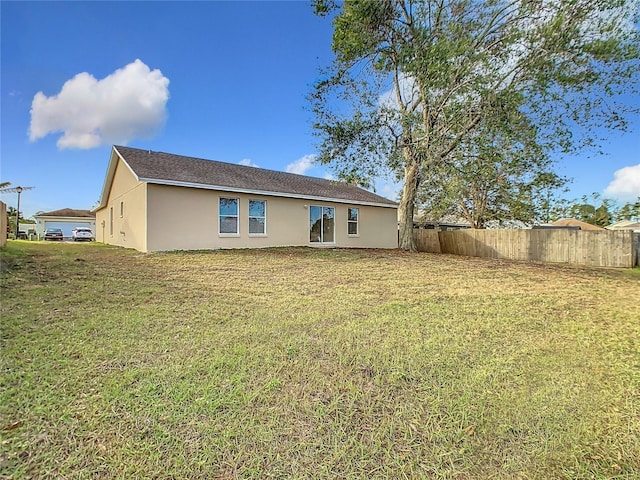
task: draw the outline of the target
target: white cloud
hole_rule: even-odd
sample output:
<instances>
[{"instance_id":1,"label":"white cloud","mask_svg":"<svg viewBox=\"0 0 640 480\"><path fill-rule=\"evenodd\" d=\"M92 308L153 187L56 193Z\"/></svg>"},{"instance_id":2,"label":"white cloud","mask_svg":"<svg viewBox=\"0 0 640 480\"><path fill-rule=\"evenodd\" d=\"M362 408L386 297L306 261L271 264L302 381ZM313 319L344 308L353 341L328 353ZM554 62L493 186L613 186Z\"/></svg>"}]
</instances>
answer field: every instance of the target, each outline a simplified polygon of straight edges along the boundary
<instances>
[{"instance_id":1,"label":"white cloud","mask_svg":"<svg viewBox=\"0 0 640 480\"><path fill-rule=\"evenodd\" d=\"M385 183L380 190L382 196L391 200L396 201L399 199L403 186L401 183L395 183L393 184Z\"/></svg>"},{"instance_id":2,"label":"white cloud","mask_svg":"<svg viewBox=\"0 0 640 480\"><path fill-rule=\"evenodd\" d=\"M260 167L251 160L252 159L245 158L240 161L239 164L245 166L250 166L258 168Z\"/></svg>"},{"instance_id":3,"label":"white cloud","mask_svg":"<svg viewBox=\"0 0 640 480\"><path fill-rule=\"evenodd\" d=\"M310 154L306 155L292 163L288 164L286 168L286 172L298 174L303 175L307 171L314 166L316 158L316 154Z\"/></svg>"},{"instance_id":4,"label":"white cloud","mask_svg":"<svg viewBox=\"0 0 640 480\"><path fill-rule=\"evenodd\" d=\"M417 87L414 78L401 72L398 78L398 84L400 88L400 94L402 103L406 104L412 102L418 94ZM398 102L395 85L380 95L378 99L378 107L391 109L393 110L398 109Z\"/></svg>"},{"instance_id":5,"label":"white cloud","mask_svg":"<svg viewBox=\"0 0 640 480\"><path fill-rule=\"evenodd\" d=\"M66 82L58 94L48 97L40 91L35 95L32 102L29 135L31 141L35 141L52 133L63 132L57 143L59 149L69 148L88 149L111 143L126 143L135 138L149 138L159 131L166 119L166 104L169 98L169 80L158 69L152 70L138 59L100 80L85 72L78 74Z\"/></svg>"},{"instance_id":6,"label":"white cloud","mask_svg":"<svg viewBox=\"0 0 640 480\"><path fill-rule=\"evenodd\" d=\"M605 187L604 193L606 196L610 196L622 201L629 201L634 200L640 196L640 164L628 166L618 170L614 173L614 178L606 188Z\"/></svg>"}]
</instances>

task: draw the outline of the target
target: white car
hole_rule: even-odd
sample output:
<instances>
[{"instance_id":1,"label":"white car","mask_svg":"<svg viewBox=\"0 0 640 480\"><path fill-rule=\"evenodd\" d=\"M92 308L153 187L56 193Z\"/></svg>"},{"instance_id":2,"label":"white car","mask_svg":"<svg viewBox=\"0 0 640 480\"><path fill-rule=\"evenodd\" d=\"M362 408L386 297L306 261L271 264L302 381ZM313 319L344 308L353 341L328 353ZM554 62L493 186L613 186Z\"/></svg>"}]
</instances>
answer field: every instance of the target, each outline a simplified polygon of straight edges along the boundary
<instances>
[{"instance_id":1,"label":"white car","mask_svg":"<svg viewBox=\"0 0 640 480\"><path fill-rule=\"evenodd\" d=\"M72 230L72 237L73 241L84 241L82 240L91 241L94 239L93 234L90 228L82 227L78 227Z\"/></svg>"}]
</instances>

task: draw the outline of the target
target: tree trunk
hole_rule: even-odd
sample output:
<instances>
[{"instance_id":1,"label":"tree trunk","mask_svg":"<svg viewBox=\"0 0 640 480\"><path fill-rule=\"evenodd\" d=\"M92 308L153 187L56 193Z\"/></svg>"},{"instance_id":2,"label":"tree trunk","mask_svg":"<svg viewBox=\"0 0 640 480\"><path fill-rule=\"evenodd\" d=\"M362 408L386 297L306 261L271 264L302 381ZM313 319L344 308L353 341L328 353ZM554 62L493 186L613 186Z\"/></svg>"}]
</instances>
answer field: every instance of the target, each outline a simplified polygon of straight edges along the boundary
<instances>
[{"instance_id":1,"label":"tree trunk","mask_svg":"<svg viewBox=\"0 0 640 480\"><path fill-rule=\"evenodd\" d=\"M413 235L413 221L415 201L419 180L419 165L415 162L410 162L405 168L405 176L402 196L399 207L399 247L404 250L412 252L417 251Z\"/></svg>"}]
</instances>

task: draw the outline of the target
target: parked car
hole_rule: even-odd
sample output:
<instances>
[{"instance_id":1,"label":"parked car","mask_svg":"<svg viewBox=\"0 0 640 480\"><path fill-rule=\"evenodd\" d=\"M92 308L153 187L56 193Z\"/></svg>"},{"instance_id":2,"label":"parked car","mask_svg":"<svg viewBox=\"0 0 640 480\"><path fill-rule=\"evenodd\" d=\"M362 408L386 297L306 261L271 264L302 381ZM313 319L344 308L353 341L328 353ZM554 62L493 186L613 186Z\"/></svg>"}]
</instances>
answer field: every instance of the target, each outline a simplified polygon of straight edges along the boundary
<instances>
[{"instance_id":1,"label":"parked car","mask_svg":"<svg viewBox=\"0 0 640 480\"><path fill-rule=\"evenodd\" d=\"M73 241L84 241L82 240L90 241L94 240L93 233L90 228L84 227L78 227L72 230L72 237Z\"/></svg>"},{"instance_id":2,"label":"parked car","mask_svg":"<svg viewBox=\"0 0 640 480\"><path fill-rule=\"evenodd\" d=\"M47 240L58 240L62 241L64 237L62 230L58 228L50 228L45 230L44 238L45 242Z\"/></svg>"}]
</instances>

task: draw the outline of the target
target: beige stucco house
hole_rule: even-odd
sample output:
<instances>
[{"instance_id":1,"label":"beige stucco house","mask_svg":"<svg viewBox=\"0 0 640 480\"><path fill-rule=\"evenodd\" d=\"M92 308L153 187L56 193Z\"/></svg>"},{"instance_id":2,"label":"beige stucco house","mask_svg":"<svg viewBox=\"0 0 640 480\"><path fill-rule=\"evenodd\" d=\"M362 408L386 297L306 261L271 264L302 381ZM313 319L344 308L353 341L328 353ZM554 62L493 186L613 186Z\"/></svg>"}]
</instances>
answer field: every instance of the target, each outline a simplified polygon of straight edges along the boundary
<instances>
[{"instance_id":1,"label":"beige stucco house","mask_svg":"<svg viewBox=\"0 0 640 480\"><path fill-rule=\"evenodd\" d=\"M145 252L175 250L234 248L253 248L277 246L322 246L364 248L397 248L397 204L376 194L346 183L234 164L119 146L113 146L99 205L94 210L96 217L96 240Z\"/></svg>"},{"instance_id":2,"label":"beige stucco house","mask_svg":"<svg viewBox=\"0 0 640 480\"><path fill-rule=\"evenodd\" d=\"M640 233L640 222L633 221L629 220L625 220L606 226L605 229L610 230L631 230L636 233Z\"/></svg>"}]
</instances>

